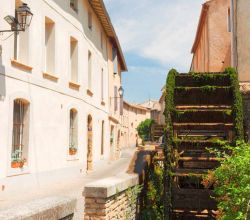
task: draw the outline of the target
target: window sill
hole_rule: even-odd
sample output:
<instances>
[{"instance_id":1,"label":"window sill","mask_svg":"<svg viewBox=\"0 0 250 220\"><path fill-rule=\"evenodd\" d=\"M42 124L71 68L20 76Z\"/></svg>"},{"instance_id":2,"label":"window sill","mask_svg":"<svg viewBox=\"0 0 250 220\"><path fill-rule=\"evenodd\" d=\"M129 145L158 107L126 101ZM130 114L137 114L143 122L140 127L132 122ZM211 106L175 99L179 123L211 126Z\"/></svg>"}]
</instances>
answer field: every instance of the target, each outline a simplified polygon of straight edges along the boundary
<instances>
[{"instance_id":1,"label":"window sill","mask_svg":"<svg viewBox=\"0 0 250 220\"><path fill-rule=\"evenodd\" d=\"M43 72L43 78L53 81L57 82L58 81L58 77L52 74L45 72Z\"/></svg>"},{"instance_id":2,"label":"window sill","mask_svg":"<svg viewBox=\"0 0 250 220\"><path fill-rule=\"evenodd\" d=\"M73 155L69 155L68 153L67 157L67 161L79 161L79 159L78 154Z\"/></svg>"},{"instance_id":3,"label":"window sill","mask_svg":"<svg viewBox=\"0 0 250 220\"><path fill-rule=\"evenodd\" d=\"M80 85L74 82L69 82L69 88L76 90L79 90L80 86Z\"/></svg>"},{"instance_id":4,"label":"window sill","mask_svg":"<svg viewBox=\"0 0 250 220\"><path fill-rule=\"evenodd\" d=\"M33 67L29 66L18 61L13 59L11 59L11 65L22 70L30 72L32 71Z\"/></svg>"},{"instance_id":5,"label":"window sill","mask_svg":"<svg viewBox=\"0 0 250 220\"><path fill-rule=\"evenodd\" d=\"M88 94L91 98L93 96L93 92L89 89L87 89L87 96Z\"/></svg>"},{"instance_id":6,"label":"window sill","mask_svg":"<svg viewBox=\"0 0 250 220\"><path fill-rule=\"evenodd\" d=\"M7 177L12 177L17 176L30 174L29 171L28 167L26 166L22 167L24 168L9 168L8 174Z\"/></svg>"}]
</instances>

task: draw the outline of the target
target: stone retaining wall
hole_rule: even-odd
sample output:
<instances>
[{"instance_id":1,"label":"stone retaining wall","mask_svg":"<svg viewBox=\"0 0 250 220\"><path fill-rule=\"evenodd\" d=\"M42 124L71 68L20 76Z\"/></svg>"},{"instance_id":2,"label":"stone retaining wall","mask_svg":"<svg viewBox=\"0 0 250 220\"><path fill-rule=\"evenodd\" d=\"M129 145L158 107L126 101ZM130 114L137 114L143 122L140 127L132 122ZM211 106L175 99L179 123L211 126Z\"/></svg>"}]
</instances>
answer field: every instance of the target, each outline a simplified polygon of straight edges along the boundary
<instances>
[{"instance_id":1,"label":"stone retaining wall","mask_svg":"<svg viewBox=\"0 0 250 220\"><path fill-rule=\"evenodd\" d=\"M0 211L0 220L55 220L69 220L73 219L76 206L76 199L74 198L62 197L49 197L22 204L24 205L15 206L9 209Z\"/></svg>"},{"instance_id":2,"label":"stone retaining wall","mask_svg":"<svg viewBox=\"0 0 250 220\"><path fill-rule=\"evenodd\" d=\"M87 220L132 220L136 219L137 205L137 197L136 193L138 186L138 175L129 175L127 174L122 176L109 178L97 181L87 185L84 192L85 200L85 212L84 219Z\"/></svg>"}]
</instances>

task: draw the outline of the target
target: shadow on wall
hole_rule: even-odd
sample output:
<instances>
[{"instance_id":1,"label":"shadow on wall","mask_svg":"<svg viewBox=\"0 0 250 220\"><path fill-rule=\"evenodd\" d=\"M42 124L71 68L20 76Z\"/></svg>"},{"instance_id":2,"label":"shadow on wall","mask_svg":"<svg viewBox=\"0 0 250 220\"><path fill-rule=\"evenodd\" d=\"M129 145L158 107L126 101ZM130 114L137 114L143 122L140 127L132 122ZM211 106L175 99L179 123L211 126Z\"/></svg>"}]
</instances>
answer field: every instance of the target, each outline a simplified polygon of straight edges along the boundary
<instances>
[{"instance_id":1,"label":"shadow on wall","mask_svg":"<svg viewBox=\"0 0 250 220\"><path fill-rule=\"evenodd\" d=\"M6 89L5 74L5 67L3 66L2 59L2 45L0 45L0 101L3 100L6 95Z\"/></svg>"}]
</instances>

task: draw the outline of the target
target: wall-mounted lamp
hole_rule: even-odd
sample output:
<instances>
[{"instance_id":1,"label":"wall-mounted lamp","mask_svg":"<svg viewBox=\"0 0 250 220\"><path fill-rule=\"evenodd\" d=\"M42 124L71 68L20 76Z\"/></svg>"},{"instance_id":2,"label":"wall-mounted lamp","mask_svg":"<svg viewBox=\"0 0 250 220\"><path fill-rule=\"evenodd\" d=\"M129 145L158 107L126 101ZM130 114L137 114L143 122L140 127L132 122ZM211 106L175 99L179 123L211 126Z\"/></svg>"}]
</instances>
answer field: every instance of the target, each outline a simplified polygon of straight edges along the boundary
<instances>
[{"instance_id":1,"label":"wall-mounted lamp","mask_svg":"<svg viewBox=\"0 0 250 220\"><path fill-rule=\"evenodd\" d=\"M121 98L122 97L124 96L124 90L122 86L118 89L118 92Z\"/></svg>"},{"instance_id":2,"label":"wall-mounted lamp","mask_svg":"<svg viewBox=\"0 0 250 220\"><path fill-rule=\"evenodd\" d=\"M16 10L16 13L15 17L9 15L4 18L7 23L11 26L11 30L6 30L0 31L0 33L7 32L14 32L25 31L30 25L32 20L33 14L30 9L26 3L24 3Z\"/></svg>"}]
</instances>

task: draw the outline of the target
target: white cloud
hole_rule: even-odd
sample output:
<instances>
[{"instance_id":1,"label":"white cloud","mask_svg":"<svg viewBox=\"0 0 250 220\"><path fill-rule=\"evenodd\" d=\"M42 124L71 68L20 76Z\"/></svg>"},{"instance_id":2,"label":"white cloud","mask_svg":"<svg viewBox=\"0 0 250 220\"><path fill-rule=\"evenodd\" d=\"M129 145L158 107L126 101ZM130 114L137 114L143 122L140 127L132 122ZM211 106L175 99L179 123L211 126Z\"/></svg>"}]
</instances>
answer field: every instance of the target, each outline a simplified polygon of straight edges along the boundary
<instances>
[{"instance_id":1,"label":"white cloud","mask_svg":"<svg viewBox=\"0 0 250 220\"><path fill-rule=\"evenodd\" d=\"M190 52L195 35L201 9L201 5L205 0L123 0L104 0L107 7L123 48L125 52L132 52L140 56L156 60L160 62L163 66L176 67L181 71L188 71L191 60L191 56Z\"/></svg>"}]
</instances>

